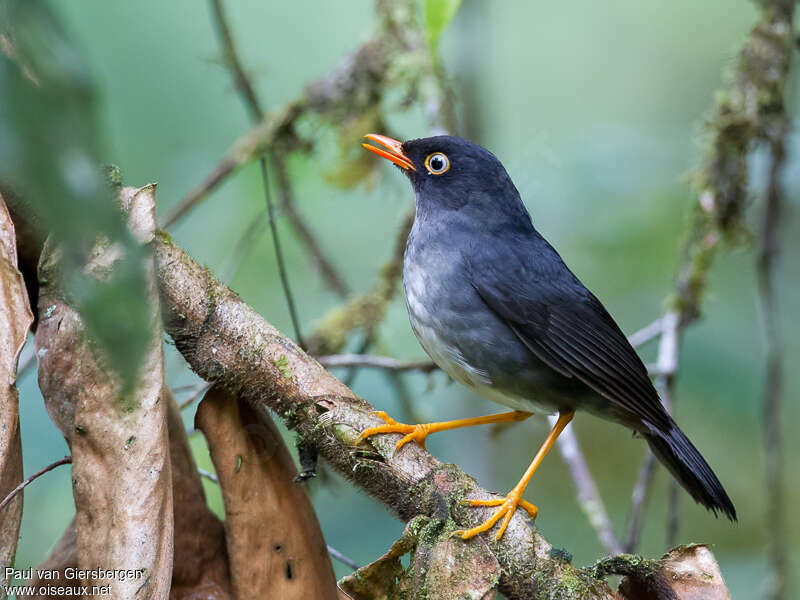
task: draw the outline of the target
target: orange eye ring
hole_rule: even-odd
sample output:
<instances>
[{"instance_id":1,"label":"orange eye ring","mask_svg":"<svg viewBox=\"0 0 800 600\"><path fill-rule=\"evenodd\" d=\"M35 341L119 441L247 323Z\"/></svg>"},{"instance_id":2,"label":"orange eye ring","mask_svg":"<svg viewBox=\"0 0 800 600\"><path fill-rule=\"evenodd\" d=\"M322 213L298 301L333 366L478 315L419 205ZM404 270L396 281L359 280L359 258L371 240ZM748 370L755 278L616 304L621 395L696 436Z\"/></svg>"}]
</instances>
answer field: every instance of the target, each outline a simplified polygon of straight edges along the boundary
<instances>
[{"instance_id":1,"label":"orange eye ring","mask_svg":"<svg viewBox=\"0 0 800 600\"><path fill-rule=\"evenodd\" d=\"M436 152L427 156L424 162L424 165L429 174L436 175L442 175L450 169L450 162L448 157L444 153Z\"/></svg>"}]
</instances>

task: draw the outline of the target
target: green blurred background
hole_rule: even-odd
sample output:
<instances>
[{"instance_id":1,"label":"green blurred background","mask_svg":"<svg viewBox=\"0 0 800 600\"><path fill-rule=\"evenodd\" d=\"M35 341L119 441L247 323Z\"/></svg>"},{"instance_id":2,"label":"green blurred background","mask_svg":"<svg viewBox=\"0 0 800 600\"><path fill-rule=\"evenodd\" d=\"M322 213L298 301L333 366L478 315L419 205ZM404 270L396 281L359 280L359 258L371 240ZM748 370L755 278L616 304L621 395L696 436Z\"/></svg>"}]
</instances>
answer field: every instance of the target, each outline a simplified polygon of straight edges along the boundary
<instances>
[{"instance_id":1,"label":"green blurred background","mask_svg":"<svg viewBox=\"0 0 800 600\"><path fill-rule=\"evenodd\" d=\"M693 194L683 179L699 158L698 128L757 13L746 0L643 2L632 0L562 3L466 0L441 41L442 62L452 81L463 133L494 151L509 169L538 227L629 333L656 318L670 289ZM127 185L157 182L161 216L209 173L237 137L249 129L248 117L222 63L207 4L187 0L123 2L51 2L88 64L99 93L101 123L108 153L102 160L119 165ZM760 403L764 355L751 247L723 250L712 271L704 318L685 334L676 396L677 420L711 463L737 505L739 524L715 519L681 492L679 541L711 543L734 598L754 598L762 593L766 574L764 514L766 496L760 449ZM372 2L263 2L239 0L226 3L232 28L263 103L274 109L301 93L306 83L324 74L368 37L375 23ZM412 199L407 182L385 164L377 182L344 191L325 180L338 158L333 152L293 158L289 165L299 205L354 291L366 290L390 254L393 236ZM788 508L800 502L800 477L793 461L800 448L792 427L798 420L800 326L794 312L800 304L799 142L793 136L786 176L788 206L781 222L784 248L777 275L786 351L785 416ZM264 207L260 176L256 162L231 178L173 232L175 241L215 271L224 265L249 221ZM404 525L363 493L336 476L309 484L327 542L362 565L380 556L399 535ZM545 420L521 423L491 440L488 427L434 435L427 448L441 459L457 463L487 488L503 492L515 483L547 432ZM631 493L646 447L621 428L583 414L574 424L619 536L624 537ZM569 473L556 452L537 473L526 495L542 509L537 525L553 544L570 550L577 564L591 563L603 552L577 503ZM39 564L72 517L69 469L61 468L27 488L17 567ZM269 237L265 234L231 283L234 290L285 333L291 331ZM45 413L33 371L20 382L25 473L29 474L66 453L65 444ZM420 417L437 420L495 412L497 408L442 376L406 375ZM279 224L304 332L309 333L322 314L340 301L326 290L283 220ZM420 358L423 354L409 327L402 299L397 297L380 332L384 351L399 358ZM665 551L667 473L659 466L640 551L653 557ZM355 379L353 390L399 419L407 417L383 375L365 370ZM389 116L393 133L409 138L428 135L427 122L420 107ZM172 346L167 346L168 381L175 386L196 382ZM788 511L795 590L800 569L800 516ZM211 468L202 435L191 438L200 467ZM764 183L764 161L753 156L754 191ZM788 91L791 111L800 109L796 77ZM213 508L221 513L220 493L210 483L206 488ZM758 224L759 202L750 209L749 222ZM652 344L642 350L649 361L656 352ZM349 570L334 562L339 577Z\"/></svg>"}]
</instances>

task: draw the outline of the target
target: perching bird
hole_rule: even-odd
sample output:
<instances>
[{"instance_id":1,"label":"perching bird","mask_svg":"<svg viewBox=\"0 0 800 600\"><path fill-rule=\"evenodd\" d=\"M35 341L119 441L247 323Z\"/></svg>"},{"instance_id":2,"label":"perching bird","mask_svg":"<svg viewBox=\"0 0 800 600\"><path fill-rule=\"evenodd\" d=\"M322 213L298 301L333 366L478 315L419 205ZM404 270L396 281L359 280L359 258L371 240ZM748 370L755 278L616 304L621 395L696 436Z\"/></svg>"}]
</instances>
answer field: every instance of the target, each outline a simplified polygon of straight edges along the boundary
<instances>
[{"instance_id":1,"label":"perching bird","mask_svg":"<svg viewBox=\"0 0 800 600\"><path fill-rule=\"evenodd\" d=\"M472 506L499 506L489 519L477 527L458 532L464 540L489 529L503 517L496 539L500 539L518 505L535 518L539 509L521 498L524 490L545 455L579 408L624 425L645 438L652 451L697 502L735 521L735 508L711 468L665 410L641 360L604 306L573 274L553 247L536 231L513 183L500 161L485 148L459 137L440 136L401 142L382 135L369 134L365 137L384 148L363 144L365 148L397 164L409 178L415 194L416 216L406 247L403 268L405 298L412 328L424 350L447 375L483 396L516 410L496 415L417 425L398 424L384 413L378 413L387 424L365 430L358 441L380 433L406 433L397 448L412 440L424 445L426 436L433 432L476 425L526 419L533 412L559 413L560 417L520 481L503 500L470 500Z\"/></svg>"}]
</instances>

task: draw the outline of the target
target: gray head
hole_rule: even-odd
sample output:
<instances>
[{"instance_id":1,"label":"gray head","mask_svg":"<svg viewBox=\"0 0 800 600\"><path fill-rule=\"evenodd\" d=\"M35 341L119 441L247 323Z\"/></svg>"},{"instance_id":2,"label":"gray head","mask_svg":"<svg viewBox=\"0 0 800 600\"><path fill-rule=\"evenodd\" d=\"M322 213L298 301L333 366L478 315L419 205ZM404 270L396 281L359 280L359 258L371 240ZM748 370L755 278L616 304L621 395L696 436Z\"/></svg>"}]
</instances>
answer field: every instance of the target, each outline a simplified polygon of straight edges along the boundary
<instances>
[{"instance_id":1,"label":"gray head","mask_svg":"<svg viewBox=\"0 0 800 600\"><path fill-rule=\"evenodd\" d=\"M396 164L408 177L414 190L418 211L464 211L483 220L491 221L512 219L530 222L518 192L501 162L488 150L468 140L454 136L437 136L400 142L382 135L368 134L367 138L382 145L385 149L365 144L363 146Z\"/></svg>"}]
</instances>

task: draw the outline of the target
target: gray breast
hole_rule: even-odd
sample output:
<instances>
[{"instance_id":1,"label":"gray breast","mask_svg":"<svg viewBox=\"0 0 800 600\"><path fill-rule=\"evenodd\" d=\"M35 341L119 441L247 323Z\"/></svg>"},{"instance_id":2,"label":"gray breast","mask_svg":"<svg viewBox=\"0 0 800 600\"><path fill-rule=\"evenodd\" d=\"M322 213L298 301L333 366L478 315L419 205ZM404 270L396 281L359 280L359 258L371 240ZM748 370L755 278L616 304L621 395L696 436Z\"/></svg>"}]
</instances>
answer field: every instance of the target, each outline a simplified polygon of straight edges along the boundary
<instances>
[{"instance_id":1,"label":"gray breast","mask_svg":"<svg viewBox=\"0 0 800 600\"><path fill-rule=\"evenodd\" d=\"M469 281L463 253L468 246L453 243L452 235L448 239L426 232L422 236L416 221L407 244L403 269L405 299L412 328L422 347L435 363L453 379L469 387L482 396L518 410L534 412L552 412L562 403L560 398L552 397L550 386L544 384L549 372L519 341L510 329L487 308Z\"/></svg>"}]
</instances>

